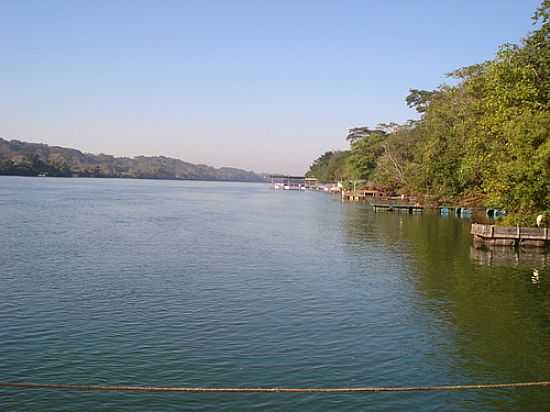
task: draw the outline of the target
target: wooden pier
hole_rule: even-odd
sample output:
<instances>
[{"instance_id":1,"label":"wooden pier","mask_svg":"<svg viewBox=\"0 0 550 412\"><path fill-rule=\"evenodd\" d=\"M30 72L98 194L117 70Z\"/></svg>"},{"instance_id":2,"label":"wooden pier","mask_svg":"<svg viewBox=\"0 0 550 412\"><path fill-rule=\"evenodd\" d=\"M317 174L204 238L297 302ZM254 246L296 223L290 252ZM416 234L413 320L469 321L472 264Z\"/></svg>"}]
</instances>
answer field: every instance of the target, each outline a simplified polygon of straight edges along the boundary
<instances>
[{"instance_id":1,"label":"wooden pier","mask_svg":"<svg viewBox=\"0 0 550 412\"><path fill-rule=\"evenodd\" d=\"M544 247L550 244L549 231L547 227L543 228L513 227L504 227L492 225L476 224L472 224L470 233L473 235L475 241L493 245L509 246Z\"/></svg>"},{"instance_id":2,"label":"wooden pier","mask_svg":"<svg viewBox=\"0 0 550 412\"><path fill-rule=\"evenodd\" d=\"M341 197L342 201L366 201L371 202L377 199L381 199L386 198L385 193L375 190L355 190L351 191L341 190Z\"/></svg>"},{"instance_id":3,"label":"wooden pier","mask_svg":"<svg viewBox=\"0 0 550 412\"><path fill-rule=\"evenodd\" d=\"M375 212L381 211L398 212L405 212L410 214L417 213L421 213L424 211L424 207L418 204L402 203L373 203L372 206Z\"/></svg>"},{"instance_id":4,"label":"wooden pier","mask_svg":"<svg viewBox=\"0 0 550 412\"><path fill-rule=\"evenodd\" d=\"M349 191L341 190L341 197L342 201L364 201L369 203L373 208L375 212L380 211L400 212L415 213L420 213L424 211L424 206L422 206L418 203L412 203L409 199L399 196L390 197L381 192L376 190L363 190Z\"/></svg>"}]
</instances>

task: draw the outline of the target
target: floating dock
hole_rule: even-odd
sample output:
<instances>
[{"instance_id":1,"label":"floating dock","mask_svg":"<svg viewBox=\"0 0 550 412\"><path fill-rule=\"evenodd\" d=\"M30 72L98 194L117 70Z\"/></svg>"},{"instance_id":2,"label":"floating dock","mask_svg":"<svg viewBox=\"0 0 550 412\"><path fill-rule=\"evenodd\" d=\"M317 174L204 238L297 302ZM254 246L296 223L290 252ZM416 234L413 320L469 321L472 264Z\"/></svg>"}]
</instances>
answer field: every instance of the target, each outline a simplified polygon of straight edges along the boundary
<instances>
[{"instance_id":1,"label":"floating dock","mask_svg":"<svg viewBox=\"0 0 550 412\"><path fill-rule=\"evenodd\" d=\"M417 213L421 213L424 211L424 207L418 204L391 203L373 203L372 206L375 212L380 211L389 211L402 212L406 212L410 214Z\"/></svg>"},{"instance_id":2,"label":"floating dock","mask_svg":"<svg viewBox=\"0 0 550 412\"><path fill-rule=\"evenodd\" d=\"M459 217L466 218L471 218L473 213L473 209L471 208L462 207L456 206L441 206L437 209L439 209L439 214L443 216L455 215Z\"/></svg>"},{"instance_id":3,"label":"floating dock","mask_svg":"<svg viewBox=\"0 0 550 412\"><path fill-rule=\"evenodd\" d=\"M543 228L518 227L504 227L492 225L476 224L472 224L470 233L473 235L475 241L492 245L505 246L513 246L540 247L544 247L550 244L549 231L547 227Z\"/></svg>"}]
</instances>

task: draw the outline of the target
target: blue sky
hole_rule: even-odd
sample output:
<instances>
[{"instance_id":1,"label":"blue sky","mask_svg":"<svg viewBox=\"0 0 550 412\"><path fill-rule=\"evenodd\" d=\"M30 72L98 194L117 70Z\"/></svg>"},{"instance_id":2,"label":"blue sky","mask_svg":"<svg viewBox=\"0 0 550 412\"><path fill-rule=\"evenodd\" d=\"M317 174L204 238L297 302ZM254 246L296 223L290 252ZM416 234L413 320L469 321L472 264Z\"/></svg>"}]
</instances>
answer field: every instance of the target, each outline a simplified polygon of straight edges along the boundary
<instances>
[{"instance_id":1,"label":"blue sky","mask_svg":"<svg viewBox=\"0 0 550 412\"><path fill-rule=\"evenodd\" d=\"M122 155L164 155L216 166L236 166L263 172L303 173L314 158L327 150L344 148L347 128L415 118L415 114L405 106L404 99L410 88L434 88L446 81L445 72L492 58L500 44L518 41L532 29L531 17L540 0L474 0L250 1L120 1L62 1L0 0L0 137L74 147L89 152Z\"/></svg>"}]
</instances>

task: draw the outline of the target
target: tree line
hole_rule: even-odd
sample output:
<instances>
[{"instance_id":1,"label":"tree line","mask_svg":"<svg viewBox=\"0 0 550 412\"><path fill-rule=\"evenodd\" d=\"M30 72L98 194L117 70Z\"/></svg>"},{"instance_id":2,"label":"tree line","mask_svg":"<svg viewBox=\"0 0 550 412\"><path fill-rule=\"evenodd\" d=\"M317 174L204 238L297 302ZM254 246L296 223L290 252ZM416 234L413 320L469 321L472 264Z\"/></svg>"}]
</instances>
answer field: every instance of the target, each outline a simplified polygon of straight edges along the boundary
<instances>
[{"instance_id":1,"label":"tree line","mask_svg":"<svg viewBox=\"0 0 550 412\"><path fill-rule=\"evenodd\" d=\"M404 124L382 123L373 128L361 127L350 129L346 138L351 148L345 151L327 152L314 161L307 174L323 181L366 181L388 191L417 195L425 200L434 202L465 201L486 206L503 208L508 211L508 223L533 224L533 215L550 212L550 0L544 0L533 16L534 30L518 44L504 44L492 60L459 69L447 75L453 80L453 85L443 85L434 90L411 89L405 103L419 113L419 119L409 121Z\"/></svg>"}]
</instances>

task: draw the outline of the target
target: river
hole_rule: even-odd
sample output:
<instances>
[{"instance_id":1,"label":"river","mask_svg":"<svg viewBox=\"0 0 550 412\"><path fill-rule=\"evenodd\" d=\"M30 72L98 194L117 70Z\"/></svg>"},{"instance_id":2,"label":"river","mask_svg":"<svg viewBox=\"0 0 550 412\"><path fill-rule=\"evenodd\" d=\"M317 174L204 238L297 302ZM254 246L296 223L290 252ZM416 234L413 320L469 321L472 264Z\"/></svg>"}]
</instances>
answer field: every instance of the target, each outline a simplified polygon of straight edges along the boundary
<instances>
[{"instance_id":1,"label":"river","mask_svg":"<svg viewBox=\"0 0 550 412\"><path fill-rule=\"evenodd\" d=\"M343 203L325 193L274 191L266 184L171 181L0 177L0 381L178 386L287 387L400 386L550 380L550 269L539 263L514 264L514 258L501 262L471 248L468 221L446 216L373 213L365 204ZM492 411L543 410L550 402L549 388L441 393L328 394L173 394L109 393L0 389L0 409L12 411L140 411L187 410L196 411L287 410L314 411L401 410Z\"/></svg>"}]
</instances>

